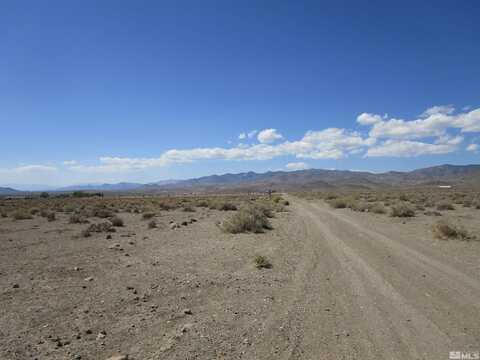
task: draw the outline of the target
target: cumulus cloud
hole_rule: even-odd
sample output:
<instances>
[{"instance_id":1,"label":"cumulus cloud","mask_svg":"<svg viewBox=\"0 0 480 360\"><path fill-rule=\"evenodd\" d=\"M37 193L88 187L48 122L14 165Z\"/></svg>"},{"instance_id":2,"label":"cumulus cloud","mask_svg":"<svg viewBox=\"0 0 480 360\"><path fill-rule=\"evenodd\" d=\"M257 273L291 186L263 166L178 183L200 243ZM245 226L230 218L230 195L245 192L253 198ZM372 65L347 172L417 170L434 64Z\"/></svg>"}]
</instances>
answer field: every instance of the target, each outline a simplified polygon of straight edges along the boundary
<instances>
[{"instance_id":1,"label":"cumulus cloud","mask_svg":"<svg viewBox=\"0 0 480 360\"><path fill-rule=\"evenodd\" d=\"M453 108L447 109L444 107L436 107L427 110L422 118L408 121L406 120L393 118L379 120L379 115L368 114L368 117L363 117L362 123L357 119L362 125L372 125L369 136L375 138L419 139L420 138L441 136L445 134L448 129L457 129L464 133L480 131L480 109L454 115ZM366 120L374 117L376 122Z\"/></svg>"},{"instance_id":2,"label":"cumulus cloud","mask_svg":"<svg viewBox=\"0 0 480 360\"><path fill-rule=\"evenodd\" d=\"M288 163L285 167L289 170L295 171L296 170L302 170L309 169L310 167L307 163L303 162L293 162L292 163Z\"/></svg>"},{"instance_id":3,"label":"cumulus cloud","mask_svg":"<svg viewBox=\"0 0 480 360\"><path fill-rule=\"evenodd\" d=\"M479 145L474 143L470 144L466 147L467 152L468 151L473 152L477 152L479 148Z\"/></svg>"},{"instance_id":4,"label":"cumulus cloud","mask_svg":"<svg viewBox=\"0 0 480 360\"><path fill-rule=\"evenodd\" d=\"M434 106L429 108L422 113L421 117L428 117L432 115L439 114L444 114L448 115L453 113L456 109L451 105L441 105L439 106Z\"/></svg>"},{"instance_id":5,"label":"cumulus cloud","mask_svg":"<svg viewBox=\"0 0 480 360\"><path fill-rule=\"evenodd\" d=\"M416 141L406 140L388 140L379 145L371 148L370 147L364 157L414 157L422 155L434 155L450 153L456 150L456 144L442 143L438 144L434 144Z\"/></svg>"},{"instance_id":6,"label":"cumulus cloud","mask_svg":"<svg viewBox=\"0 0 480 360\"><path fill-rule=\"evenodd\" d=\"M275 129L266 129L259 132L257 138L260 143L262 143L267 144L272 143L283 138L283 136Z\"/></svg>"},{"instance_id":7,"label":"cumulus cloud","mask_svg":"<svg viewBox=\"0 0 480 360\"><path fill-rule=\"evenodd\" d=\"M243 140L247 138L247 134L243 132L239 134L238 138L239 140Z\"/></svg>"},{"instance_id":8,"label":"cumulus cloud","mask_svg":"<svg viewBox=\"0 0 480 360\"><path fill-rule=\"evenodd\" d=\"M357 122L361 124L362 125L372 125L376 123L378 123L382 121L382 117L379 115L367 113L361 113L357 118Z\"/></svg>"},{"instance_id":9,"label":"cumulus cloud","mask_svg":"<svg viewBox=\"0 0 480 360\"><path fill-rule=\"evenodd\" d=\"M155 167L160 167L172 164L181 164L204 160L268 160L283 156L293 156L298 158L319 159L337 159L347 156L351 153L365 148L372 143L372 139L362 137L359 133L337 128L330 128L320 131L308 131L303 138L297 141L286 141L276 144L261 143L252 145L242 144L235 147L227 148L218 147L210 148L176 149L169 150L155 158L137 158L115 157L106 156L99 159L100 164L91 166L79 164L69 167L70 170L81 172L88 172L105 173L138 170Z\"/></svg>"},{"instance_id":10,"label":"cumulus cloud","mask_svg":"<svg viewBox=\"0 0 480 360\"><path fill-rule=\"evenodd\" d=\"M159 167L175 164L182 164L205 160L225 160L229 161L246 160L268 160L284 156L291 156L300 160L309 159L339 159L351 156L378 157L409 157L450 153L458 150L459 146L464 140L464 134L471 132L480 132L480 109L474 109L467 112L455 113L453 106L444 106L428 108L419 118L411 120L398 119L371 113L361 113L356 120L367 129L360 132L342 128L331 128L307 131L303 137L295 141L287 140L275 129L265 129L259 132L255 130L240 134L241 139L253 138L257 135L258 143L250 144L241 144L231 147L204 147L188 149L171 149L151 158L137 158L106 156L99 158L99 163L92 165L73 163L68 168L74 171L103 173L124 172Z\"/></svg>"}]
</instances>

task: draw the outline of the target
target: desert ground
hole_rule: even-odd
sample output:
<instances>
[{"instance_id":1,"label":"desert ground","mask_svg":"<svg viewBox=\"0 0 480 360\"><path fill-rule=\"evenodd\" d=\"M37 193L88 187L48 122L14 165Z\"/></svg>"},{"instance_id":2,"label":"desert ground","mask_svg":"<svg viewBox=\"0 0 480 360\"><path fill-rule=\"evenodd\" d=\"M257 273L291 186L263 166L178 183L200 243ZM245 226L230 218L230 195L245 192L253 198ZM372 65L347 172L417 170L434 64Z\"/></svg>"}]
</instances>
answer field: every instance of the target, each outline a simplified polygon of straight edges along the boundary
<instances>
[{"instance_id":1,"label":"desert ground","mask_svg":"<svg viewBox=\"0 0 480 360\"><path fill-rule=\"evenodd\" d=\"M436 189L391 192L345 193L296 193L270 196L254 195L167 197L112 197L8 199L0 200L0 359L338 359L449 359L449 351L480 351L480 208L476 191L457 192Z\"/></svg>"}]
</instances>

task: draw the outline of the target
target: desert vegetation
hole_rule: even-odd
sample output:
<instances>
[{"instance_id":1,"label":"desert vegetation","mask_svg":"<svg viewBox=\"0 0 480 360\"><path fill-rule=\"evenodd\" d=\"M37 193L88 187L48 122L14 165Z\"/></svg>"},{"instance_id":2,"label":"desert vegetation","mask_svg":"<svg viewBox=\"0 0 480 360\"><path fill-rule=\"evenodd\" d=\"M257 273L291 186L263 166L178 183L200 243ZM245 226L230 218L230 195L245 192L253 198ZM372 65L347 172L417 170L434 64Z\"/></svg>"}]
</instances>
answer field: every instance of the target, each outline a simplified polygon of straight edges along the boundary
<instances>
[{"instance_id":1,"label":"desert vegetation","mask_svg":"<svg viewBox=\"0 0 480 360\"><path fill-rule=\"evenodd\" d=\"M379 216L387 216L404 221L411 221L418 218L416 221L429 223L434 237L440 239L455 239L470 240L476 238L475 233L480 230L470 225L463 226L459 225L462 219L476 217L477 212L480 208L480 192L475 189L445 189L431 187L427 188L417 188L409 190L400 190L396 189L386 190L349 191L345 190L318 192L312 191L295 194L301 198L309 200L322 200L331 208L346 211L352 211L366 213Z\"/></svg>"},{"instance_id":2,"label":"desert vegetation","mask_svg":"<svg viewBox=\"0 0 480 360\"><path fill-rule=\"evenodd\" d=\"M443 219L436 222L432 225L432 230L435 236L440 239L452 239L469 240L474 239L474 236L468 232L465 228L459 225L455 224L450 221L444 220Z\"/></svg>"}]
</instances>

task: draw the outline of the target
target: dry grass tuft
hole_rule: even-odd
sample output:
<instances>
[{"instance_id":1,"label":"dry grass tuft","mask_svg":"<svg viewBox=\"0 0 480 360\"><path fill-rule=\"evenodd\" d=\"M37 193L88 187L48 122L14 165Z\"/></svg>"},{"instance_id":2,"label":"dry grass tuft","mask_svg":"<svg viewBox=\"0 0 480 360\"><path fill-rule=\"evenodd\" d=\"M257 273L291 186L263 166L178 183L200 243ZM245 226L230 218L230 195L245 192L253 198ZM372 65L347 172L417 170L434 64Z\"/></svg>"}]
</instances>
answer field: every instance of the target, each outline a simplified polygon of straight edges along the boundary
<instances>
[{"instance_id":1,"label":"dry grass tuft","mask_svg":"<svg viewBox=\"0 0 480 360\"><path fill-rule=\"evenodd\" d=\"M454 205L450 202L446 201L442 201L438 203L436 208L440 211L445 210L455 210L455 209Z\"/></svg>"},{"instance_id":2,"label":"dry grass tuft","mask_svg":"<svg viewBox=\"0 0 480 360\"><path fill-rule=\"evenodd\" d=\"M242 208L229 219L223 223L223 227L224 231L234 234L251 232L254 233L263 233L265 229L270 229L272 228L267 215L268 211L264 207L256 205L251 205L246 207Z\"/></svg>"},{"instance_id":3,"label":"dry grass tuft","mask_svg":"<svg viewBox=\"0 0 480 360\"><path fill-rule=\"evenodd\" d=\"M25 220L32 219L32 215L29 213L23 210L16 210L12 215L13 219L18 220Z\"/></svg>"},{"instance_id":4,"label":"dry grass tuft","mask_svg":"<svg viewBox=\"0 0 480 360\"><path fill-rule=\"evenodd\" d=\"M395 217L414 217L415 215L415 209L410 205L406 203L401 203L393 206L392 205L390 216Z\"/></svg>"},{"instance_id":5,"label":"dry grass tuft","mask_svg":"<svg viewBox=\"0 0 480 360\"><path fill-rule=\"evenodd\" d=\"M473 238L464 228L447 221L448 220L440 220L432 225L432 230L435 236L440 239L454 239L469 240Z\"/></svg>"}]
</instances>

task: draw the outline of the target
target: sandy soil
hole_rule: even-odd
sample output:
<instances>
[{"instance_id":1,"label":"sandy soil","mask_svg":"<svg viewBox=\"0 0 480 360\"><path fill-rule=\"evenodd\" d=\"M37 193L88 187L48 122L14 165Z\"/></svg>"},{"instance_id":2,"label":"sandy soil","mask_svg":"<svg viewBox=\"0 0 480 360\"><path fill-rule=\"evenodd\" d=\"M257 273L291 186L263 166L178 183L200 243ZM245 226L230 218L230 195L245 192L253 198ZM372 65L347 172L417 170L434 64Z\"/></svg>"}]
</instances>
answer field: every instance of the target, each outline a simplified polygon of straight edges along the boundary
<instances>
[{"instance_id":1,"label":"sandy soil","mask_svg":"<svg viewBox=\"0 0 480 360\"><path fill-rule=\"evenodd\" d=\"M289 213L279 213L272 222L274 229L264 234L224 234L216 224L230 213L199 208L194 214L171 210L156 218L160 228L149 230L139 214L120 214L126 224L106 240L106 234L96 234L88 238L75 237L86 225L69 224L65 214L52 223L38 216L31 220L0 219L0 359L106 359L116 354L129 355L129 359L448 359L448 351L480 351L480 241L444 241L433 239L429 227L433 218L422 216L407 220L394 219L387 216L332 209L320 201L308 201L290 197L291 204ZM480 224L480 211L471 209L457 215L474 227ZM273 264L273 269L256 270L253 260L258 254L267 256ZM198 221L174 230L168 225L171 220L179 222L192 218Z\"/></svg>"}]
</instances>

